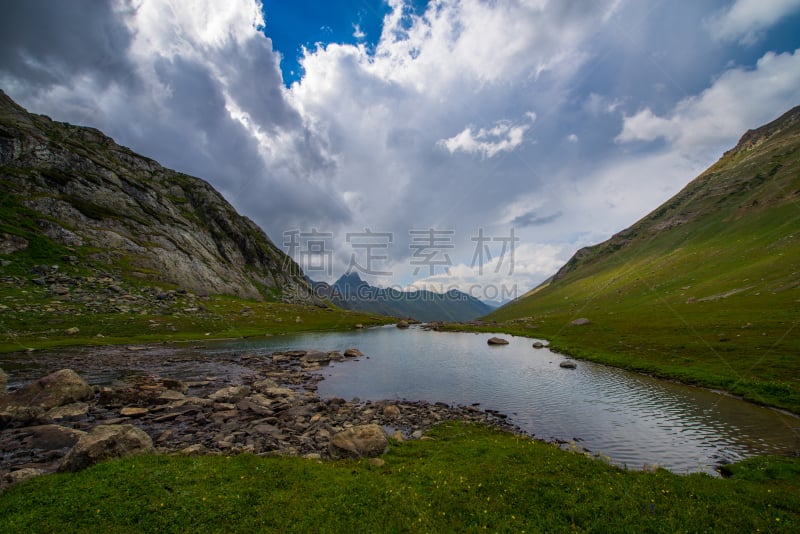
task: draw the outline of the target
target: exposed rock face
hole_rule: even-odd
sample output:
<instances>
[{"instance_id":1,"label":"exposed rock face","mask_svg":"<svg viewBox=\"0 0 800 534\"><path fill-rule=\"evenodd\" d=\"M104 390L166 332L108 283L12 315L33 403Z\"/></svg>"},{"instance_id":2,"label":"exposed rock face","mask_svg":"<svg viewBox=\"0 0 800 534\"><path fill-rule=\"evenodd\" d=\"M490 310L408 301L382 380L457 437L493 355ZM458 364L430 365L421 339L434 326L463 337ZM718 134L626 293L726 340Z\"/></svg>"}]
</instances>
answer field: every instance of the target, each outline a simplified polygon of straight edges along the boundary
<instances>
[{"instance_id":1,"label":"exposed rock face","mask_svg":"<svg viewBox=\"0 0 800 534\"><path fill-rule=\"evenodd\" d=\"M61 471L77 471L88 467L103 460L153 451L153 441L143 430L131 425L103 425L94 428L88 433L82 436L75 445L65 457L59 469Z\"/></svg>"},{"instance_id":2,"label":"exposed rock face","mask_svg":"<svg viewBox=\"0 0 800 534\"><path fill-rule=\"evenodd\" d=\"M332 456L341 458L350 457L373 457L383 454L388 448L388 439L383 429L378 424L370 424L352 427L332 436L330 444L330 451Z\"/></svg>"},{"instance_id":3,"label":"exposed rock face","mask_svg":"<svg viewBox=\"0 0 800 534\"><path fill-rule=\"evenodd\" d=\"M280 296L286 301L319 303L297 265L270 241L261 229L249 219L239 215L229 203L205 181L170 170L117 144L98 130L55 122L46 117L30 114L0 91L0 180L4 183L3 194L9 193L17 203L41 215L40 219L30 220L50 239L64 246L90 246L98 251L83 260L115 265L132 275L161 282L168 282L201 294L228 294L257 299ZM29 245L25 236L5 233L0 240L2 254L24 249Z\"/></svg>"}]
</instances>

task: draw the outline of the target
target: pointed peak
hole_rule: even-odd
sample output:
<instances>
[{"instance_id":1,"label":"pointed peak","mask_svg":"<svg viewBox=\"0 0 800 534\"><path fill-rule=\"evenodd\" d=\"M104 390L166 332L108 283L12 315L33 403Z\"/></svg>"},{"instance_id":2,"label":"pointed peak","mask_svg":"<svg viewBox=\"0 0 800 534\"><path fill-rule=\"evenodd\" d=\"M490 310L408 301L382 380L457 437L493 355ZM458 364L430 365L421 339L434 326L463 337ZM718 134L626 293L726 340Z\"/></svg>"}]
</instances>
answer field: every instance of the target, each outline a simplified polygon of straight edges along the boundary
<instances>
[{"instance_id":1,"label":"pointed peak","mask_svg":"<svg viewBox=\"0 0 800 534\"><path fill-rule=\"evenodd\" d=\"M360 285L365 283L360 277L358 273L354 271L349 271L344 274L336 281L334 285L339 286L355 286Z\"/></svg>"}]
</instances>

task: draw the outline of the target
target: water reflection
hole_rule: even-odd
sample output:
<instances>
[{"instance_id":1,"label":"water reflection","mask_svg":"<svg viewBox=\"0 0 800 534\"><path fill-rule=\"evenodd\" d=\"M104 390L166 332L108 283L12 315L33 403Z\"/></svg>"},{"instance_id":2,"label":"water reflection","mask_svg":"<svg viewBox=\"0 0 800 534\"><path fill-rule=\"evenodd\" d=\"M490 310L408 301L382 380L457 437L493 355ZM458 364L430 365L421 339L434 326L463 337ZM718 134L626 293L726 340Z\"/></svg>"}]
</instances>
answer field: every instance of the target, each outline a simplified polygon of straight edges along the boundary
<instances>
[{"instance_id":1,"label":"water reflection","mask_svg":"<svg viewBox=\"0 0 800 534\"><path fill-rule=\"evenodd\" d=\"M243 350L267 351L296 348L341 350L353 345L369 356L358 361L333 364L322 371L326 379L319 384L320 396L377 400L391 398L462 404L480 403L482 408L502 411L517 425L539 437L570 442L577 439L580 446L592 452L610 456L614 463L632 468L660 465L676 472L713 471L713 466L758 454L788 454L800 451L800 419L706 390L690 387L588 362L580 362L574 371L558 367L564 357L544 349L532 349L532 339L504 336L510 345L494 347L485 344L490 334L441 333L385 327L362 332L299 335L216 345L214 351Z\"/></svg>"}]
</instances>

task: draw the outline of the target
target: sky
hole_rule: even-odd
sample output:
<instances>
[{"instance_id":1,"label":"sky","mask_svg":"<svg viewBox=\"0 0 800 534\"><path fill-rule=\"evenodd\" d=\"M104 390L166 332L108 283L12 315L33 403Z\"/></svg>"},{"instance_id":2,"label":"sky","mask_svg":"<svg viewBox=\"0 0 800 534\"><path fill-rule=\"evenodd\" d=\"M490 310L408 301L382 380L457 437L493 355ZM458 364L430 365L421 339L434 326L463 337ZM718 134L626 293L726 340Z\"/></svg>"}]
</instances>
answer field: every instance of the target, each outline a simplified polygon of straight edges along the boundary
<instances>
[{"instance_id":1,"label":"sky","mask_svg":"<svg viewBox=\"0 0 800 534\"><path fill-rule=\"evenodd\" d=\"M520 295L548 278L580 248L601 242L655 209L731 148L747 129L758 127L800 103L800 0L344 0L280 2L276 0L72 0L68 2L2 0L4 16L0 20L0 88L29 110L58 120L99 128L119 142L174 169L206 179L241 212L254 220L316 280L333 281L349 268L374 285L445 290L457 288L483 300L503 300Z\"/></svg>"}]
</instances>

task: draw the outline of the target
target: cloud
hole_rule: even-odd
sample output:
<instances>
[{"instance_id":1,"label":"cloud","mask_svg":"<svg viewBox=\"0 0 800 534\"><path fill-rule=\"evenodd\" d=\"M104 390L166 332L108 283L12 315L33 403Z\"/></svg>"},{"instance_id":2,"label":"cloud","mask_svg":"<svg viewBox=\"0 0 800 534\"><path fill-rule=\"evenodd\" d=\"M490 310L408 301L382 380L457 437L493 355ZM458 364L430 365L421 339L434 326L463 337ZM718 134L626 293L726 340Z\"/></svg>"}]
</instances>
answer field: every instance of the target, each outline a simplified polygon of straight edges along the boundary
<instances>
[{"instance_id":1,"label":"cloud","mask_svg":"<svg viewBox=\"0 0 800 534\"><path fill-rule=\"evenodd\" d=\"M706 20L706 25L713 37L719 40L738 40L741 44L752 45L760 39L763 31L773 25L781 19L795 12L800 10L800 0L736 0L732 5Z\"/></svg>"},{"instance_id":2,"label":"cloud","mask_svg":"<svg viewBox=\"0 0 800 534\"><path fill-rule=\"evenodd\" d=\"M459 151L467 153L480 154L484 157L490 158L501 152L512 151L523 143L525 133L531 126L526 124L515 126L506 121L500 121L488 130L483 128L476 130L472 127L467 127L458 134L450 138L438 140L437 144L444 147L452 154Z\"/></svg>"},{"instance_id":3,"label":"cloud","mask_svg":"<svg viewBox=\"0 0 800 534\"><path fill-rule=\"evenodd\" d=\"M657 115L648 107L632 115L624 117L623 129L615 139L618 143L665 141L688 155L706 152L714 148L720 148L750 128L756 127L776 118L776 109L780 113L800 103L800 50L779 54L768 52L759 59L753 69L737 67L726 71L709 87L696 96L686 98L677 103L671 113L664 116Z\"/></svg>"},{"instance_id":4,"label":"cloud","mask_svg":"<svg viewBox=\"0 0 800 534\"><path fill-rule=\"evenodd\" d=\"M318 221L340 223L350 220L349 206L329 182L336 165L319 139L310 132L300 114L288 100L278 66L279 56L272 50L271 41L259 31L264 23L259 2L244 0L226 2L165 0L161 2L82 3L78 2L25 2L3 17L4 31L0 32L0 84L24 106L62 120L99 127L120 142L169 166L208 180L234 204L273 234L287 225L300 224L304 213L313 211Z\"/></svg>"},{"instance_id":5,"label":"cloud","mask_svg":"<svg viewBox=\"0 0 800 534\"><path fill-rule=\"evenodd\" d=\"M561 211L545 216L539 216L536 211L530 211L522 215L516 217L510 222L516 227L522 227L537 226L549 224L559 219L562 215Z\"/></svg>"},{"instance_id":6,"label":"cloud","mask_svg":"<svg viewBox=\"0 0 800 534\"><path fill-rule=\"evenodd\" d=\"M415 279L411 230L453 230L452 275L473 283L470 271L477 232L501 238L513 228L520 239L515 274L484 268L481 284L519 283L527 289L553 273L576 248L600 241L636 220L678 190L748 129L759 125L798 103L798 52L772 53L762 41L745 51L732 41L777 19L752 11L730 38L712 40L709 28L752 4L740 2L724 13L700 3L623 2L619 0L435 1L413 10L410 1L389 0L378 41L319 45L303 52L303 77L286 88L258 1L117 0L96 5L85 0L55 3L39 1L20 3L0 20L0 86L27 108L54 118L99 127L120 142L171 167L207 179L240 210L258 222L280 244L286 230L329 232L333 277L343 272L355 251L344 235L368 228L394 236L379 269L394 273L384 284L409 284ZM771 3L768 12L790 12Z\"/></svg>"}]
</instances>

